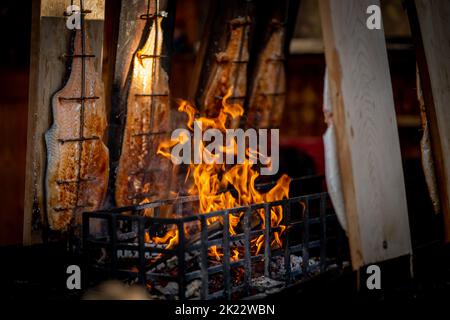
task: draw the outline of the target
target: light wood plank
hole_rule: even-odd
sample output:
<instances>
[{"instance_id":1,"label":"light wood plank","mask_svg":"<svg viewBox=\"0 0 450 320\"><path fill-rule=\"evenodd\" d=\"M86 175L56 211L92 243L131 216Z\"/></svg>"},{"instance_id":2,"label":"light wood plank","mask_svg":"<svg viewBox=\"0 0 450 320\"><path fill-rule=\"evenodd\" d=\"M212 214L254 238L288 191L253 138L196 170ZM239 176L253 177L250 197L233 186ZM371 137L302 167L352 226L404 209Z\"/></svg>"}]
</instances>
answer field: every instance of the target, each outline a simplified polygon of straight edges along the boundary
<instances>
[{"instance_id":1,"label":"light wood plank","mask_svg":"<svg viewBox=\"0 0 450 320\"><path fill-rule=\"evenodd\" d=\"M342 175L342 184L347 220L349 241L353 268L356 269L364 265L412 253L403 173L390 76L383 30L370 30L366 28L367 6L380 3L372 0L348 0L344 1L320 0L320 7L327 67L329 72L330 90L333 107L332 121L335 128L339 164Z\"/></svg>"},{"instance_id":2,"label":"light wood plank","mask_svg":"<svg viewBox=\"0 0 450 320\"><path fill-rule=\"evenodd\" d=\"M424 92L425 106L430 125L432 147L440 199L440 204L443 217L446 242L450 242L450 27L448 21L450 14L450 2L439 0L416 0L415 4L420 30L415 30L415 35L420 37L418 50L424 52L418 52L418 64L423 90L428 92ZM419 58L424 54L424 59Z\"/></svg>"},{"instance_id":3,"label":"light wood plank","mask_svg":"<svg viewBox=\"0 0 450 320\"><path fill-rule=\"evenodd\" d=\"M67 74L66 65L67 60L61 57L67 52L70 38L70 31L66 27L66 20L63 15L65 9L71 2L66 0L37 0L33 2L32 15L32 27L28 115L27 138L27 153L25 187L23 241L24 245L28 245L41 242L43 229L45 222L45 207L44 184L46 164L46 149L44 139L44 135L51 125L51 96L63 86L63 82ZM102 62L103 20L94 20L87 15L86 28L93 52L96 56L95 61L96 70L101 71ZM90 7L84 5L85 9L92 10L93 16L104 17L103 13L97 13L104 10L104 0L99 0L92 3Z\"/></svg>"}]
</instances>

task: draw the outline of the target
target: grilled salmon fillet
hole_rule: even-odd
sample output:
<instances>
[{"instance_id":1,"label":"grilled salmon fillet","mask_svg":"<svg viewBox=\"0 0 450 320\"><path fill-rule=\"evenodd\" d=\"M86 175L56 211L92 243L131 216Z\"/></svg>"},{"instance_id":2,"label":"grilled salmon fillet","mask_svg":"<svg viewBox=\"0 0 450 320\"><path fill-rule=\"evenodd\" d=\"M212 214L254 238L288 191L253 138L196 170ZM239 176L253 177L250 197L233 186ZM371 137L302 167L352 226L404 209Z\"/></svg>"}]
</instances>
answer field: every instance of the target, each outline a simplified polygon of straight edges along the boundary
<instances>
[{"instance_id":1,"label":"grilled salmon fillet","mask_svg":"<svg viewBox=\"0 0 450 320\"><path fill-rule=\"evenodd\" d=\"M93 57L81 58L82 52L82 38L81 31L76 31L74 39L74 51L70 75L64 87L53 95L52 102L53 125L45 134L47 153L46 184L46 202L48 222L51 229L62 231L66 230L71 224L80 225L82 212L96 210L102 206L107 189L109 170L109 152L103 141L105 137L107 125L103 86L99 72L95 69ZM85 55L90 53L89 40L85 34ZM84 78L84 88L81 84ZM83 95L87 99L82 99Z\"/></svg>"},{"instance_id":2,"label":"grilled salmon fillet","mask_svg":"<svg viewBox=\"0 0 450 320\"><path fill-rule=\"evenodd\" d=\"M161 26L162 17L158 17L155 21L143 46L133 57L131 80L127 100L127 113L121 152L115 186L115 198L117 206L123 206L147 202L167 197L171 176L171 161L156 155L158 144L167 139L170 127L170 112L168 75L161 65L161 56L163 41L163 36Z\"/></svg>"},{"instance_id":3,"label":"grilled salmon fillet","mask_svg":"<svg viewBox=\"0 0 450 320\"><path fill-rule=\"evenodd\" d=\"M284 36L284 30L278 22L272 21L273 30L257 62L256 73L254 83L249 101L248 111L247 126L254 128L270 128L279 127L285 103L285 90L286 85L284 63L283 58Z\"/></svg>"},{"instance_id":4,"label":"grilled salmon fillet","mask_svg":"<svg viewBox=\"0 0 450 320\"><path fill-rule=\"evenodd\" d=\"M227 93L230 88L233 88L232 96L228 99L232 103L238 103L243 105L245 99L247 88L247 66L249 57L248 46L248 28L250 21L249 17L241 17L234 19L230 22L231 30L230 36L228 42L224 51L216 54L216 61L211 70L210 75L205 90L203 105L206 116L211 117L216 117L222 107L222 99ZM230 126L236 128L240 119L235 119Z\"/></svg>"}]
</instances>

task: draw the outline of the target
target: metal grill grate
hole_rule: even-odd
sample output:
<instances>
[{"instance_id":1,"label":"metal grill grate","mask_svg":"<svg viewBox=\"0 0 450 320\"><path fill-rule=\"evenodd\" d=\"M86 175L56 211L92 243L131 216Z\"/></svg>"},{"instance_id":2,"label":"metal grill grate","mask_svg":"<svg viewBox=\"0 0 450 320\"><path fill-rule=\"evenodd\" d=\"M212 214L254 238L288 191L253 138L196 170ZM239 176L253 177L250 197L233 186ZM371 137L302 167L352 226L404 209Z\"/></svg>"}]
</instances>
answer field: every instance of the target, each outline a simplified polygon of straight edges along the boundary
<instances>
[{"instance_id":1,"label":"metal grill grate","mask_svg":"<svg viewBox=\"0 0 450 320\"><path fill-rule=\"evenodd\" d=\"M278 280L285 288L328 270L341 267L347 253L345 235L338 223L329 201L328 193L317 193L277 201L193 215L198 199L194 196L154 202L146 204L83 214L83 248L88 270L95 270L114 278L125 280L137 279L142 284L152 288L157 281L167 282L172 281L178 283L178 292L175 298L185 299L187 284L196 279L202 281L198 298L204 299L245 297L255 295L253 280L262 276ZM274 237L274 232L279 231L281 227L251 228L251 215L257 210L263 210L266 221L270 221L271 208L282 206L284 216L281 224L286 226L281 238L283 244L281 248L273 248L270 244ZM178 244L171 249L145 245L145 233L157 229L167 230L167 226L175 226L178 231ZM158 271L154 270L151 257L158 253L167 260L176 256L176 272L167 268ZM91 236L89 230L92 219L101 219L107 226L107 236L101 238ZM236 215L243 212L241 228L236 234L231 234L229 228L230 215ZM220 247L223 252L222 260L211 266L207 250L212 246ZM119 258L120 250L127 250L135 254L133 266L124 267ZM214 217L221 217L223 222L215 237L211 237L207 221ZM258 254L251 250L251 239L264 234L264 247ZM157 217L164 206L170 206L176 213L177 218L165 218ZM237 245L242 249L242 257L235 261L230 259L232 247ZM107 257L102 264L92 257L100 250L107 252ZM186 262L186 254L195 252L199 263ZM293 256L301 256L303 262L298 266L291 267ZM153 208L155 217L142 216L144 209ZM184 231L194 225L198 227L197 232L193 235ZM274 268L274 259L284 262L284 268ZM239 268L243 275L237 284L235 273ZM120 240L131 233L133 240ZM211 280L217 285L211 289Z\"/></svg>"}]
</instances>

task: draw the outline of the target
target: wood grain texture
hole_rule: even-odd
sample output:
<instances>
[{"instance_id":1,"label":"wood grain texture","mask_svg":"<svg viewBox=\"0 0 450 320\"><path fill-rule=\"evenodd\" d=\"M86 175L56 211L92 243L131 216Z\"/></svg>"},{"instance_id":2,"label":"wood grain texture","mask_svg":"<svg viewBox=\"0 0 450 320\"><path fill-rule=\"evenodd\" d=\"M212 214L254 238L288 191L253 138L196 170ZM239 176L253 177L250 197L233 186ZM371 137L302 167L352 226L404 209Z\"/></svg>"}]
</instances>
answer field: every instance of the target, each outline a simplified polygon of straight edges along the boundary
<instances>
[{"instance_id":1,"label":"wood grain texture","mask_svg":"<svg viewBox=\"0 0 450 320\"><path fill-rule=\"evenodd\" d=\"M191 77L191 85L189 97L200 111L210 116L216 115L221 105L221 98L233 86L233 97L230 101L244 105L247 92L247 70L249 53L252 43L252 37L256 11L256 1L234 0L220 1L208 1L208 18L204 27L204 32L199 50L196 56L194 71ZM233 126L237 126L237 121L233 121Z\"/></svg>"},{"instance_id":2,"label":"wood grain texture","mask_svg":"<svg viewBox=\"0 0 450 320\"><path fill-rule=\"evenodd\" d=\"M168 197L169 184L171 175L171 165L170 160L157 155L158 144L169 139L170 117L169 82L168 76L161 64L162 47L164 39L161 27L161 21L166 18L159 17L153 24L145 44L133 57L131 82L128 93L126 122L119 165L117 171L115 190L115 198L117 206L123 206L164 199Z\"/></svg>"},{"instance_id":3,"label":"wood grain texture","mask_svg":"<svg viewBox=\"0 0 450 320\"><path fill-rule=\"evenodd\" d=\"M169 113L172 101L169 96L147 97L141 95L156 93L168 93L168 83L170 48L170 40L173 32L174 6L174 0L159 0L159 12L163 11L167 13L167 18L159 19L158 39L159 43L158 52L168 58L155 59L149 58L141 60L137 56L140 49L139 54L152 55L155 37L153 20L140 19L141 15L155 12L155 2L151 0L149 9L147 0L134 0L128 1L122 0L121 5L114 76L112 87L112 102L111 107L109 144L111 164L109 199L111 205L121 206L142 201L146 199L164 198L169 190L171 170L167 160L162 164L157 162L163 160L156 156L156 148L160 140L166 138L171 126ZM164 131L167 133L153 136L155 137L141 135L139 138L137 134L152 131ZM149 165L151 161L153 169L160 168L159 177L142 167ZM163 179L164 191L152 192L157 189L156 183L149 183ZM141 171L138 179L131 178L128 173L138 173L138 164ZM138 193L130 191L136 187L145 196L134 198ZM155 88L151 86L153 71L155 65ZM152 116L159 117L155 122L148 117ZM158 60L154 65L152 60ZM143 193L143 187L148 188ZM139 156L140 162L135 161ZM136 157L130 156L134 152ZM151 124L152 130L147 126Z\"/></svg>"},{"instance_id":4,"label":"wood grain texture","mask_svg":"<svg viewBox=\"0 0 450 320\"><path fill-rule=\"evenodd\" d=\"M53 121L52 126L45 134L47 157L46 180L46 208L49 227L53 230L66 231L71 227L77 230L81 225L81 217L83 212L101 209L106 194L109 172L109 154L104 142L106 136L107 118L105 107L103 84L101 80L101 75L94 67L94 61L90 59L72 58L70 77L64 87L52 96L52 111ZM76 31L74 42L74 55L90 54L90 39L85 35L85 52L82 51L82 31ZM95 99L83 100L78 100L79 97L95 97ZM84 141L78 139L89 139Z\"/></svg>"},{"instance_id":5,"label":"wood grain texture","mask_svg":"<svg viewBox=\"0 0 450 320\"><path fill-rule=\"evenodd\" d=\"M75 5L80 6L80 0L41 0L40 13L41 17L61 17L63 13L72 2L74 6ZM85 16L85 20L104 20L105 0L83 0L83 8L93 11L90 14Z\"/></svg>"},{"instance_id":6,"label":"wood grain texture","mask_svg":"<svg viewBox=\"0 0 450 320\"><path fill-rule=\"evenodd\" d=\"M415 3L420 30L420 34L416 31L415 35L420 37L418 48L418 58L419 71L424 93L425 107L430 126L431 139L441 206L445 228L445 241L450 243L450 29L448 21L450 14L450 5L449 1L431 0L416 0ZM425 59L420 59L423 54Z\"/></svg>"},{"instance_id":7,"label":"wood grain texture","mask_svg":"<svg viewBox=\"0 0 450 320\"><path fill-rule=\"evenodd\" d=\"M27 245L41 242L43 226L45 222L44 215L45 211L44 202L44 182L46 162L46 153L44 135L51 125L51 98L55 92L62 88L66 74L67 60L61 57L68 52L70 36L70 31L66 27L66 21L63 15L64 9L59 16L41 16L41 9L49 3L64 2L63 0L43 0L41 1L33 1L30 70L28 118L27 131L27 151L24 206L23 244ZM92 42L92 53L96 55L94 62L95 70L101 70L101 59L103 32L103 20L86 20L87 33ZM86 8L97 12L95 7Z\"/></svg>"},{"instance_id":8,"label":"wood grain texture","mask_svg":"<svg viewBox=\"0 0 450 320\"><path fill-rule=\"evenodd\" d=\"M258 57L253 87L249 98L247 124L251 127L256 128L278 128L280 125L286 98L286 83L284 57L284 47L285 31L279 20L273 20L271 34L264 48Z\"/></svg>"},{"instance_id":9,"label":"wood grain texture","mask_svg":"<svg viewBox=\"0 0 450 320\"><path fill-rule=\"evenodd\" d=\"M403 172L386 48L383 30L370 30L366 28L367 6L380 2L365 0L349 0L343 1L321 0L320 7L331 96L333 107L332 121L336 131L339 164L342 174L342 182L347 219L349 241L353 268L357 269L363 265L377 262L411 253L410 235Z\"/></svg>"}]
</instances>

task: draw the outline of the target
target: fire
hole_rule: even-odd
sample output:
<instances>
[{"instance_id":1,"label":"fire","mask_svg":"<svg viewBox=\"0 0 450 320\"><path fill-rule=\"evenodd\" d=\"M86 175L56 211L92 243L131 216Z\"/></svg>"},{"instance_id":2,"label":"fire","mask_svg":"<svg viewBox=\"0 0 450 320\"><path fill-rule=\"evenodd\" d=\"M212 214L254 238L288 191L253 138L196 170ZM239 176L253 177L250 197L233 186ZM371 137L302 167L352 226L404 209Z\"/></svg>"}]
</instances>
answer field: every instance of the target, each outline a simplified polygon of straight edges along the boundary
<instances>
[{"instance_id":1,"label":"fire","mask_svg":"<svg viewBox=\"0 0 450 320\"><path fill-rule=\"evenodd\" d=\"M193 183L188 193L199 196L199 206L200 214L254 204L280 200L288 197L289 191L290 178L286 175L282 176L271 190L265 193L261 193L256 190L255 182L260 174L253 168L254 164L250 161L252 154L256 154L258 150L251 150L247 148L244 163L232 165L220 164L213 161L209 163L191 164L188 173L192 179ZM224 133L227 129L227 124L243 115L244 111L240 105L229 103L228 99L233 91L230 89L222 101L222 108L216 118L196 117L198 111L188 101L182 101L179 105L178 111L186 113L188 117L187 126L191 131L195 120L200 123L202 130L217 129ZM264 229L267 222L272 227L279 227L279 231L273 232L274 238L270 245L282 247L281 235L286 228L281 224L283 217L283 209L279 206L271 208L269 222L265 221L264 210L260 209L253 213L252 220L257 220L260 228ZM170 149L177 144L186 142L186 137L181 135L176 139L164 142L159 145L157 154L171 159ZM156 243L165 243L172 248L177 242L178 235L176 230L169 230L165 236L148 239ZM244 211L236 215L229 214L229 229L230 235L236 235L238 227L243 217ZM236 156L236 142L232 140L220 150L225 158L229 154ZM258 254L264 245L264 234L251 241L252 251ZM211 246L209 250L209 255L214 257L219 261L223 258L223 252L216 246ZM198 147L200 152L207 152L211 159L215 159L219 155L209 152L201 141ZM239 260L239 251L235 248L231 248L231 261ZM208 225L219 220L222 224L222 217L212 217L207 220Z\"/></svg>"}]
</instances>

